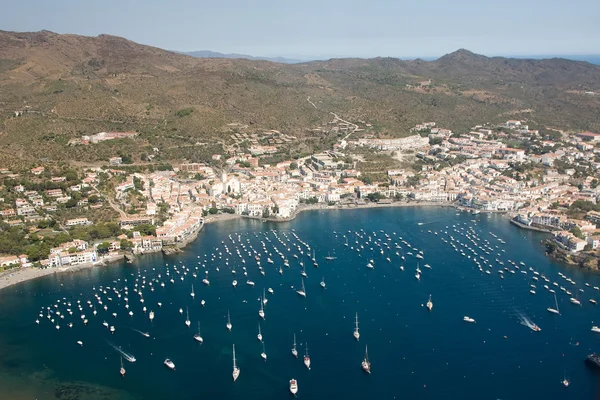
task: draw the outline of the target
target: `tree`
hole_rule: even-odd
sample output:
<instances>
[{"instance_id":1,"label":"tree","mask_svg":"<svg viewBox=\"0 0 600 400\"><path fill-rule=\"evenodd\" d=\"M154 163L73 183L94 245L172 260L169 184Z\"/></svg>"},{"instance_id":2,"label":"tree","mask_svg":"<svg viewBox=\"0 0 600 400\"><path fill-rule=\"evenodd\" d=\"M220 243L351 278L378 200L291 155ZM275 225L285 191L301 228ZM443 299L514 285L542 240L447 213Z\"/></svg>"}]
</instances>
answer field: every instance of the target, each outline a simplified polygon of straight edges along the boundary
<instances>
[{"instance_id":1,"label":"tree","mask_svg":"<svg viewBox=\"0 0 600 400\"><path fill-rule=\"evenodd\" d=\"M73 208L77 206L77 200L73 198L70 198L65 204L66 208Z\"/></svg>"},{"instance_id":2,"label":"tree","mask_svg":"<svg viewBox=\"0 0 600 400\"><path fill-rule=\"evenodd\" d=\"M91 204L95 204L97 203L101 200L99 196L95 194L88 196L88 202Z\"/></svg>"},{"instance_id":3,"label":"tree","mask_svg":"<svg viewBox=\"0 0 600 400\"><path fill-rule=\"evenodd\" d=\"M289 169L291 170L295 170L299 167L298 166L297 162L294 162L290 163Z\"/></svg>"},{"instance_id":4,"label":"tree","mask_svg":"<svg viewBox=\"0 0 600 400\"><path fill-rule=\"evenodd\" d=\"M123 250L129 250L133 248L133 244L131 241L124 239L123 238L120 242L120 248Z\"/></svg>"},{"instance_id":5,"label":"tree","mask_svg":"<svg viewBox=\"0 0 600 400\"><path fill-rule=\"evenodd\" d=\"M386 197L385 196L379 192L375 192L367 195L368 200L372 202L377 202L382 199Z\"/></svg>"},{"instance_id":6,"label":"tree","mask_svg":"<svg viewBox=\"0 0 600 400\"><path fill-rule=\"evenodd\" d=\"M99 244L98 245L96 248L99 254L104 254L108 253L110 247L110 243L108 242L103 242Z\"/></svg>"},{"instance_id":7,"label":"tree","mask_svg":"<svg viewBox=\"0 0 600 400\"><path fill-rule=\"evenodd\" d=\"M599 183L598 179L595 178L591 181L590 186L593 190L594 189L598 187Z\"/></svg>"},{"instance_id":8,"label":"tree","mask_svg":"<svg viewBox=\"0 0 600 400\"><path fill-rule=\"evenodd\" d=\"M584 235L583 234L578 226L574 226L570 231L574 236L580 239L584 239Z\"/></svg>"},{"instance_id":9,"label":"tree","mask_svg":"<svg viewBox=\"0 0 600 400\"><path fill-rule=\"evenodd\" d=\"M73 254L77 252L77 248L76 247L72 247L68 249L68 253L71 254Z\"/></svg>"},{"instance_id":10,"label":"tree","mask_svg":"<svg viewBox=\"0 0 600 400\"><path fill-rule=\"evenodd\" d=\"M213 215L218 213L218 209L216 207L212 207L208 210L209 214L212 214Z\"/></svg>"}]
</instances>

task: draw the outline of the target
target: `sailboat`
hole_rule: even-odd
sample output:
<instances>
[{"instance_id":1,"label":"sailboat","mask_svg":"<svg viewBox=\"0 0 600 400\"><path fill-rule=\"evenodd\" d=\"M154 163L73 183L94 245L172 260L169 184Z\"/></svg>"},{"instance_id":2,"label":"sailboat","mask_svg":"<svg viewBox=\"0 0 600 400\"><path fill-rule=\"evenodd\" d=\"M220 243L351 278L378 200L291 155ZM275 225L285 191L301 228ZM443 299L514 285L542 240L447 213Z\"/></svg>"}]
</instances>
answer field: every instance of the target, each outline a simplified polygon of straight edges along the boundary
<instances>
[{"instance_id":1,"label":"sailboat","mask_svg":"<svg viewBox=\"0 0 600 400\"><path fill-rule=\"evenodd\" d=\"M232 325L230 319L230 313L228 309L228 321L226 325L227 328L230 332L232 329Z\"/></svg>"},{"instance_id":2,"label":"sailboat","mask_svg":"<svg viewBox=\"0 0 600 400\"><path fill-rule=\"evenodd\" d=\"M261 303L260 301L261 307L258 313L260 317L264 320L265 318L264 306L264 302L262 300L262 296L261 299Z\"/></svg>"},{"instance_id":3,"label":"sailboat","mask_svg":"<svg viewBox=\"0 0 600 400\"><path fill-rule=\"evenodd\" d=\"M371 372L371 364L369 361L368 357L368 353L367 346L365 346L365 357L362 362L361 365L363 370L368 373L370 374Z\"/></svg>"},{"instance_id":4,"label":"sailboat","mask_svg":"<svg viewBox=\"0 0 600 400\"><path fill-rule=\"evenodd\" d=\"M354 338L358 341L360 337L359 329L358 324L358 314L356 313L355 325L355 329L353 333Z\"/></svg>"},{"instance_id":5,"label":"sailboat","mask_svg":"<svg viewBox=\"0 0 600 400\"><path fill-rule=\"evenodd\" d=\"M306 297L305 287L304 284L304 280L302 280L302 287L301 289L296 291L300 296L305 297Z\"/></svg>"},{"instance_id":6,"label":"sailboat","mask_svg":"<svg viewBox=\"0 0 600 400\"><path fill-rule=\"evenodd\" d=\"M293 347L291 351L294 356L294 357L298 358L298 352L296 346L296 337L294 332L294 340Z\"/></svg>"},{"instance_id":7,"label":"sailboat","mask_svg":"<svg viewBox=\"0 0 600 400\"><path fill-rule=\"evenodd\" d=\"M194 291L194 287L192 283L192 288L191 292L190 296L191 294L192 299L194 299L195 295Z\"/></svg>"},{"instance_id":8,"label":"sailboat","mask_svg":"<svg viewBox=\"0 0 600 400\"><path fill-rule=\"evenodd\" d=\"M263 337L261 331L260 322L258 325L258 334L257 336L258 340L262 342L263 341Z\"/></svg>"},{"instance_id":9,"label":"sailboat","mask_svg":"<svg viewBox=\"0 0 600 400\"><path fill-rule=\"evenodd\" d=\"M548 307L547 310L552 313L560 315L560 314L557 301L556 294L554 294L555 300L555 302L556 308L554 308Z\"/></svg>"},{"instance_id":10,"label":"sailboat","mask_svg":"<svg viewBox=\"0 0 600 400\"><path fill-rule=\"evenodd\" d=\"M200 343L202 344L203 343L203 339L200 333L200 324L198 320L197 325L198 329L198 333L194 335L194 339Z\"/></svg>"},{"instance_id":11,"label":"sailboat","mask_svg":"<svg viewBox=\"0 0 600 400\"><path fill-rule=\"evenodd\" d=\"M187 327L190 327L191 323L189 317L189 310L186 306L186 318L185 323Z\"/></svg>"},{"instance_id":12,"label":"sailboat","mask_svg":"<svg viewBox=\"0 0 600 400\"><path fill-rule=\"evenodd\" d=\"M562 381L560 382L562 383L564 387L568 387L570 383L571 382L567 379L566 374L566 370L564 376L564 377Z\"/></svg>"},{"instance_id":13,"label":"sailboat","mask_svg":"<svg viewBox=\"0 0 600 400\"><path fill-rule=\"evenodd\" d=\"M430 294L429 299L426 305L429 311L431 311L433 307L433 304L431 299L431 295Z\"/></svg>"},{"instance_id":14,"label":"sailboat","mask_svg":"<svg viewBox=\"0 0 600 400\"><path fill-rule=\"evenodd\" d=\"M268 298L267 300L265 290L263 287L263 296L262 301L264 305L266 305L268 301Z\"/></svg>"},{"instance_id":15,"label":"sailboat","mask_svg":"<svg viewBox=\"0 0 600 400\"><path fill-rule=\"evenodd\" d=\"M124 377L126 372L126 371L123 366L123 359L121 356L121 364L120 371L119 371L121 376Z\"/></svg>"},{"instance_id":16,"label":"sailboat","mask_svg":"<svg viewBox=\"0 0 600 400\"><path fill-rule=\"evenodd\" d=\"M326 260L334 260L338 258L334 256L331 256L328 252L328 256L325 257Z\"/></svg>"},{"instance_id":17,"label":"sailboat","mask_svg":"<svg viewBox=\"0 0 600 400\"><path fill-rule=\"evenodd\" d=\"M267 358L267 355L265 349L264 340L262 343L263 350L261 354L261 358L263 358L266 362Z\"/></svg>"},{"instance_id":18,"label":"sailboat","mask_svg":"<svg viewBox=\"0 0 600 400\"><path fill-rule=\"evenodd\" d=\"M322 288L326 288L326 284L325 283L324 278L323 276L321 283L320 281L320 285Z\"/></svg>"},{"instance_id":19,"label":"sailboat","mask_svg":"<svg viewBox=\"0 0 600 400\"><path fill-rule=\"evenodd\" d=\"M234 383L235 382L239 376L240 372L240 369L238 368L236 364L235 351L235 344L233 344L233 370L232 375Z\"/></svg>"},{"instance_id":20,"label":"sailboat","mask_svg":"<svg viewBox=\"0 0 600 400\"><path fill-rule=\"evenodd\" d=\"M304 359L303 360L305 366L310 370L310 365L311 363L310 358L308 352L308 347L307 343L306 343Z\"/></svg>"}]
</instances>

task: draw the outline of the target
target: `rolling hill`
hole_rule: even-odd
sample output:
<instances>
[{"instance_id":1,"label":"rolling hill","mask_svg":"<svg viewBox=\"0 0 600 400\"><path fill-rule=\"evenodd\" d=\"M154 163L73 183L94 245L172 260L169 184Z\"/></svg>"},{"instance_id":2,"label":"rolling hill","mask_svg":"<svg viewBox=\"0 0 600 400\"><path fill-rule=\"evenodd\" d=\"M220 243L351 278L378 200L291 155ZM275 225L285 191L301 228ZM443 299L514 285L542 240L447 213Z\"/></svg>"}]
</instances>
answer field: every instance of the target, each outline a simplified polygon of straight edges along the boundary
<instances>
[{"instance_id":1,"label":"rolling hill","mask_svg":"<svg viewBox=\"0 0 600 400\"><path fill-rule=\"evenodd\" d=\"M30 160L43 158L84 162L101 161L120 152L136 156L160 148L159 158L165 161L184 159L203 160L231 143L230 134L239 130L228 124L236 123L246 126L246 133L274 129L296 137L297 141L285 151L304 152L329 145L332 138L313 133L311 129L331 120L333 111L346 120L361 120L371 123L379 136L407 136L409 128L420 122L432 120L457 131L482 122L499 122L508 119L527 119L532 125L600 131L600 95L592 96L584 92L600 92L600 67L589 63L562 59L532 60L489 58L462 49L433 61L404 61L392 58L360 59L336 59L295 64L285 64L256 60L194 57L139 44L109 35L90 37L57 34L48 31L21 33L0 31L0 157ZM127 131L136 129L140 134L136 140L123 140L91 146L66 146L70 139L109 130ZM18 118L14 111L24 112Z\"/></svg>"}]
</instances>

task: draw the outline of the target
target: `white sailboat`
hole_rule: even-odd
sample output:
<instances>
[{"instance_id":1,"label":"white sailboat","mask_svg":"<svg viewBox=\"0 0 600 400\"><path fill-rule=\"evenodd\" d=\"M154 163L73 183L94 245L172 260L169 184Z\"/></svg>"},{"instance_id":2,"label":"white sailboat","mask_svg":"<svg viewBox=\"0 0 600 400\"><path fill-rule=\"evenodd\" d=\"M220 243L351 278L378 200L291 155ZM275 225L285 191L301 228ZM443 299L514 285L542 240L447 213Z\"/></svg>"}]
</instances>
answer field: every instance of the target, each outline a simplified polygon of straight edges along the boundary
<instances>
[{"instance_id":1,"label":"white sailboat","mask_svg":"<svg viewBox=\"0 0 600 400\"><path fill-rule=\"evenodd\" d=\"M308 347L307 343L306 343L304 359L303 360L305 366L310 370L311 361L308 352Z\"/></svg>"},{"instance_id":2,"label":"white sailboat","mask_svg":"<svg viewBox=\"0 0 600 400\"><path fill-rule=\"evenodd\" d=\"M226 325L227 328L230 332L232 329L232 325L230 319L230 313L228 309L228 321Z\"/></svg>"},{"instance_id":3,"label":"white sailboat","mask_svg":"<svg viewBox=\"0 0 600 400\"><path fill-rule=\"evenodd\" d=\"M263 350L261 354L261 358L263 358L266 362L267 358L267 354L266 354L264 341L262 341L262 344Z\"/></svg>"},{"instance_id":4,"label":"white sailboat","mask_svg":"<svg viewBox=\"0 0 600 400\"><path fill-rule=\"evenodd\" d=\"M326 284L325 283L324 278L323 276L321 283L320 281L320 285L322 288L326 288Z\"/></svg>"},{"instance_id":5,"label":"white sailboat","mask_svg":"<svg viewBox=\"0 0 600 400\"><path fill-rule=\"evenodd\" d=\"M305 289L304 280L302 280L302 287L301 289L296 291L300 296L305 297L306 297L306 293Z\"/></svg>"},{"instance_id":6,"label":"white sailboat","mask_svg":"<svg viewBox=\"0 0 600 400\"><path fill-rule=\"evenodd\" d=\"M559 309L557 301L556 294L554 294L555 300L555 304L556 308L554 308L548 307L547 310L548 311L554 314L556 314L560 315Z\"/></svg>"},{"instance_id":7,"label":"white sailboat","mask_svg":"<svg viewBox=\"0 0 600 400\"><path fill-rule=\"evenodd\" d=\"M185 323L187 327L190 327L191 323L190 319L189 318L189 310L186 306L186 318Z\"/></svg>"},{"instance_id":8,"label":"white sailboat","mask_svg":"<svg viewBox=\"0 0 600 400\"><path fill-rule=\"evenodd\" d=\"M192 287L191 294L190 294L193 300L195 298L194 287L192 283Z\"/></svg>"},{"instance_id":9,"label":"white sailboat","mask_svg":"<svg viewBox=\"0 0 600 400\"><path fill-rule=\"evenodd\" d=\"M354 338L358 341L360 337L358 322L358 315L356 312L355 325L355 329L353 333Z\"/></svg>"},{"instance_id":10,"label":"white sailboat","mask_svg":"<svg viewBox=\"0 0 600 400\"><path fill-rule=\"evenodd\" d=\"M367 346L365 346L365 357L362 362L361 365L363 370L368 373L370 374L371 372L371 364L369 361L368 357L368 353Z\"/></svg>"},{"instance_id":11,"label":"white sailboat","mask_svg":"<svg viewBox=\"0 0 600 400\"><path fill-rule=\"evenodd\" d=\"M240 372L240 370L237 366L236 364L235 351L235 343L233 346L233 370L232 375L234 383L235 382L239 376Z\"/></svg>"},{"instance_id":12,"label":"white sailboat","mask_svg":"<svg viewBox=\"0 0 600 400\"><path fill-rule=\"evenodd\" d=\"M266 293L264 287L263 289L263 296L262 301L264 304L265 305L267 304L268 300L266 297Z\"/></svg>"},{"instance_id":13,"label":"white sailboat","mask_svg":"<svg viewBox=\"0 0 600 400\"><path fill-rule=\"evenodd\" d=\"M296 346L296 337L294 332L294 340L293 347L291 351L295 358L298 358L298 352Z\"/></svg>"},{"instance_id":14,"label":"white sailboat","mask_svg":"<svg viewBox=\"0 0 600 400\"><path fill-rule=\"evenodd\" d=\"M433 304L431 299L431 295L430 294L429 299L426 305L429 311L431 311L433 307Z\"/></svg>"},{"instance_id":15,"label":"white sailboat","mask_svg":"<svg viewBox=\"0 0 600 400\"><path fill-rule=\"evenodd\" d=\"M260 301L261 307L258 313L260 317L264 320L265 318L264 306L264 302L262 300L262 296L261 299L261 303Z\"/></svg>"},{"instance_id":16,"label":"white sailboat","mask_svg":"<svg viewBox=\"0 0 600 400\"><path fill-rule=\"evenodd\" d=\"M198 320L197 324L198 330L197 334L194 335L194 339L200 343L202 344L203 343L203 339L200 333L200 324Z\"/></svg>"},{"instance_id":17,"label":"white sailboat","mask_svg":"<svg viewBox=\"0 0 600 400\"><path fill-rule=\"evenodd\" d=\"M262 342L263 340L263 335L262 337L260 322L258 325L258 334L257 336L258 340Z\"/></svg>"}]
</instances>

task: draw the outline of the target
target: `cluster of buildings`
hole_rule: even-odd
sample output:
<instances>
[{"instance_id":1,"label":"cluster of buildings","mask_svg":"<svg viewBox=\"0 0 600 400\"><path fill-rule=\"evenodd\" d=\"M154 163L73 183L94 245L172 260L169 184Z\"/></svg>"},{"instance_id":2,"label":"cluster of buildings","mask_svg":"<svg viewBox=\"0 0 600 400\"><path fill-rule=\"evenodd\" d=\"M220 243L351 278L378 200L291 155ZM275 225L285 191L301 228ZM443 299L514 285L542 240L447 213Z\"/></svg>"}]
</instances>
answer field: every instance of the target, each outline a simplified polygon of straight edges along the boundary
<instances>
[{"instance_id":1,"label":"cluster of buildings","mask_svg":"<svg viewBox=\"0 0 600 400\"><path fill-rule=\"evenodd\" d=\"M84 135L77 139L71 139L68 144L71 145L84 145L100 143L100 142L117 139L134 138L139 134L136 132L101 132L93 135Z\"/></svg>"},{"instance_id":2,"label":"cluster of buildings","mask_svg":"<svg viewBox=\"0 0 600 400\"><path fill-rule=\"evenodd\" d=\"M12 187L2 187L0 192L10 193L15 200L8 200L6 196L0 195L0 219L10 226L20 226L26 223L34 223L51 218L58 210L58 207L70 201L74 192L82 192L96 181L96 174L89 171L84 179L73 185L69 186L63 185L57 189L30 190L19 184ZM87 197L82 197L74 204L80 208L92 208L101 207L101 204L89 204ZM0 178L7 177L18 179L23 176L13 173L7 169L0 169ZM47 179L53 183L58 184L67 181L65 176L55 176ZM31 175L38 176L44 172L44 167L31 168ZM67 226L82 224L73 219L73 223L67 221Z\"/></svg>"}]
</instances>

